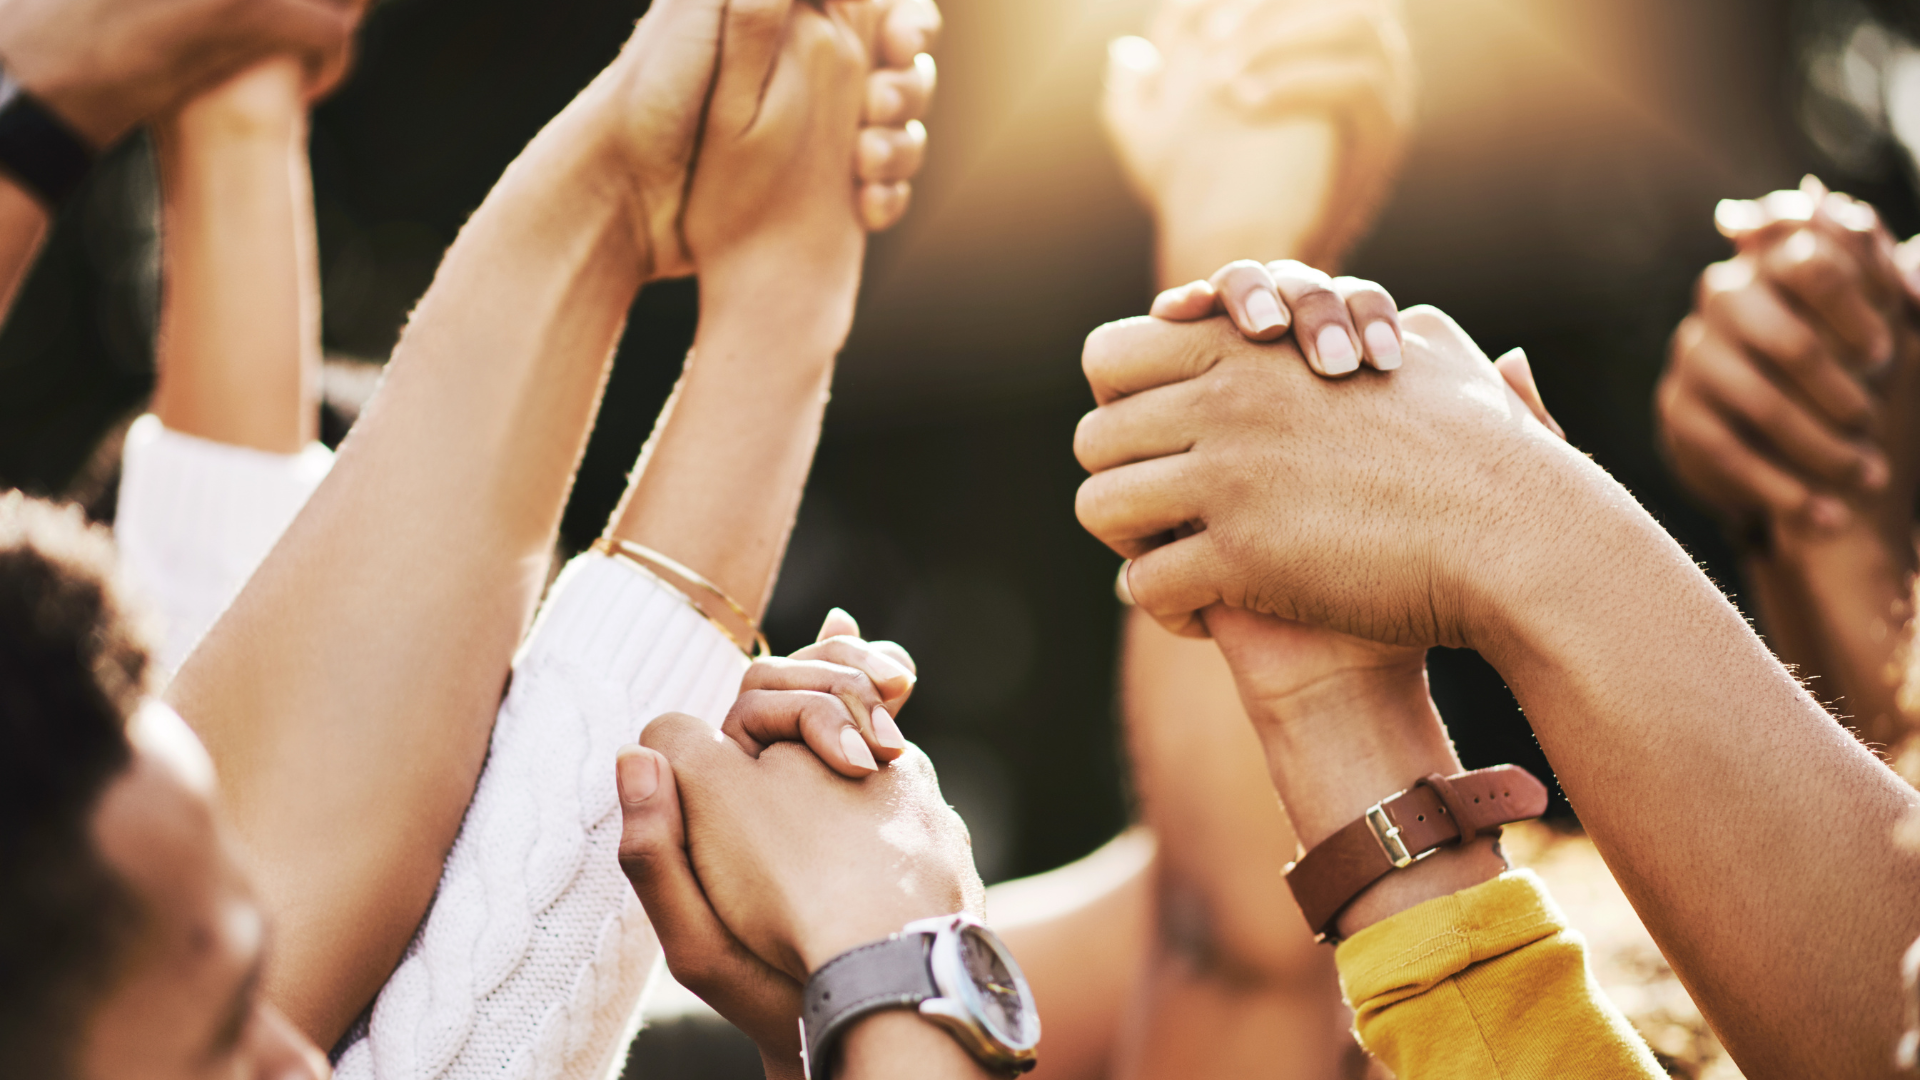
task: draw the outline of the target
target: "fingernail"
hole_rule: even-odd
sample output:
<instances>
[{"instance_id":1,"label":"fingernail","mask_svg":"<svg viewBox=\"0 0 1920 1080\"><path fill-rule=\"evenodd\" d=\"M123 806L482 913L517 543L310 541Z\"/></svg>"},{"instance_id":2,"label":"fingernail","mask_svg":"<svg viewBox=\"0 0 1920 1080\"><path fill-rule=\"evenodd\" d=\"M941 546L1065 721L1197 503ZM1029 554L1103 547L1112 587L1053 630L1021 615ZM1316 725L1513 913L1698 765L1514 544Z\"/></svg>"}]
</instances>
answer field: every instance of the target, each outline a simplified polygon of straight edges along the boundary
<instances>
[{"instance_id":1,"label":"fingernail","mask_svg":"<svg viewBox=\"0 0 1920 1080\"><path fill-rule=\"evenodd\" d=\"M1247 295L1244 300L1245 311L1253 333L1265 333L1285 325L1285 320L1275 295L1263 288L1256 288Z\"/></svg>"},{"instance_id":2,"label":"fingernail","mask_svg":"<svg viewBox=\"0 0 1920 1080\"><path fill-rule=\"evenodd\" d=\"M628 805L637 805L645 802L653 796L659 787L658 767L651 755L640 753L622 755L616 764L621 800Z\"/></svg>"},{"instance_id":3,"label":"fingernail","mask_svg":"<svg viewBox=\"0 0 1920 1080\"><path fill-rule=\"evenodd\" d=\"M871 771L877 771L878 765L857 729L852 727L843 727L840 739L843 753L852 765Z\"/></svg>"},{"instance_id":4,"label":"fingernail","mask_svg":"<svg viewBox=\"0 0 1920 1080\"><path fill-rule=\"evenodd\" d=\"M1817 527L1834 531L1847 525L1849 515L1846 506L1838 500L1825 496L1815 496L1808 502L1808 517Z\"/></svg>"},{"instance_id":5,"label":"fingernail","mask_svg":"<svg viewBox=\"0 0 1920 1080\"><path fill-rule=\"evenodd\" d=\"M1390 326L1384 321L1376 321L1365 329L1364 336L1368 351L1380 370L1393 370L1398 368L1402 361L1401 348L1397 337Z\"/></svg>"},{"instance_id":6,"label":"fingernail","mask_svg":"<svg viewBox=\"0 0 1920 1080\"><path fill-rule=\"evenodd\" d=\"M1876 452L1864 455L1859 468L1860 484L1869 491L1877 491L1883 489L1890 479L1890 468L1884 456Z\"/></svg>"},{"instance_id":7,"label":"fingernail","mask_svg":"<svg viewBox=\"0 0 1920 1080\"><path fill-rule=\"evenodd\" d=\"M905 748L906 742L896 723L886 709L881 706L874 706L871 716L877 738L882 745L890 749L901 750Z\"/></svg>"},{"instance_id":8,"label":"fingernail","mask_svg":"<svg viewBox=\"0 0 1920 1080\"><path fill-rule=\"evenodd\" d=\"M1336 324L1323 328L1315 341L1322 368L1327 375L1343 375L1358 369L1359 359L1352 341L1344 328Z\"/></svg>"}]
</instances>

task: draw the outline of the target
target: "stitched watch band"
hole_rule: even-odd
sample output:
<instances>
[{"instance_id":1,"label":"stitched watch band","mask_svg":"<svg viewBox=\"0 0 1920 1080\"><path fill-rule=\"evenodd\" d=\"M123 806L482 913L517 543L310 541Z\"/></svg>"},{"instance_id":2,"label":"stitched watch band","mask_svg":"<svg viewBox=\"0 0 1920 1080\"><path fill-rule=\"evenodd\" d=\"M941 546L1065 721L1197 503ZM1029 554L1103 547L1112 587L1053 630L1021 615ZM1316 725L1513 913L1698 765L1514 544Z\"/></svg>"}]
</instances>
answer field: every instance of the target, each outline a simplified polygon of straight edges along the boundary
<instances>
[{"instance_id":1,"label":"stitched watch band","mask_svg":"<svg viewBox=\"0 0 1920 1080\"><path fill-rule=\"evenodd\" d=\"M802 1052L810 1077L821 1080L831 1077L830 1060L841 1033L854 1021L880 1009L910 1007L940 995L928 961L934 934L910 932L841 953L811 975L805 988L801 1022Z\"/></svg>"},{"instance_id":2,"label":"stitched watch band","mask_svg":"<svg viewBox=\"0 0 1920 1080\"><path fill-rule=\"evenodd\" d=\"M1357 896L1386 874L1410 865L1444 845L1465 843L1484 833L1497 833L1500 826L1541 816L1547 807L1548 791L1538 779L1517 766L1503 765L1444 777L1434 773L1370 808L1362 817L1327 838L1285 869L1286 880L1318 940L1330 940L1337 915Z\"/></svg>"},{"instance_id":3,"label":"stitched watch band","mask_svg":"<svg viewBox=\"0 0 1920 1080\"><path fill-rule=\"evenodd\" d=\"M51 210L60 206L78 187L94 164L94 149L64 121L39 102L6 72L0 69L0 165Z\"/></svg>"}]
</instances>

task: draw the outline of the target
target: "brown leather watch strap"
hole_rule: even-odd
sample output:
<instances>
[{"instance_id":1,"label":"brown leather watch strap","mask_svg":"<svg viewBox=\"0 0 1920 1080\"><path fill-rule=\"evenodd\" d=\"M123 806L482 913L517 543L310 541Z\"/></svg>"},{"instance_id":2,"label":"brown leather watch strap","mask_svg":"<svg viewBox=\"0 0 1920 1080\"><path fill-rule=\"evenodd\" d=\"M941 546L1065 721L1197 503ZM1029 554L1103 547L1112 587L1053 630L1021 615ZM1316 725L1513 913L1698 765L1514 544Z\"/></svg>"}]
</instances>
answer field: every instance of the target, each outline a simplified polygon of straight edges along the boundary
<instances>
[{"instance_id":1,"label":"brown leather watch strap","mask_svg":"<svg viewBox=\"0 0 1920 1080\"><path fill-rule=\"evenodd\" d=\"M1503 765L1444 777L1434 774L1373 806L1365 815L1327 838L1285 869L1286 879L1318 940L1328 940L1338 914L1358 895L1387 873L1410 865L1442 846L1466 842L1484 833L1497 833L1500 826L1541 816L1547 807L1548 791L1538 779L1517 766Z\"/></svg>"}]
</instances>

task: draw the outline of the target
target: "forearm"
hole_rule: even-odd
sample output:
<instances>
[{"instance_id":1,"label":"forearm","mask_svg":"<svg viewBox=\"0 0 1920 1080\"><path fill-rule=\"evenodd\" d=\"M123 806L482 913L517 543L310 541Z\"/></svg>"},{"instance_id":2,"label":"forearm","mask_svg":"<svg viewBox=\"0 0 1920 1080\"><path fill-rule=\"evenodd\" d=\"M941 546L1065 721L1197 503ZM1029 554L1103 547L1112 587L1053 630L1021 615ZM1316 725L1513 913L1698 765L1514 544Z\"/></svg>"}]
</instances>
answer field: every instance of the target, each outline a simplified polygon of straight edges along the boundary
<instances>
[{"instance_id":1,"label":"forearm","mask_svg":"<svg viewBox=\"0 0 1920 1080\"><path fill-rule=\"evenodd\" d=\"M198 728L222 770L224 799L281 930L268 980L270 994L323 1046L333 1041L386 977L425 910L480 770L509 663L544 583L555 530L612 352L645 263L626 213L624 171L608 159L588 92L543 131L507 172L451 248L396 351L381 389L344 446L330 477L173 685L170 696Z\"/></svg>"},{"instance_id":2,"label":"forearm","mask_svg":"<svg viewBox=\"0 0 1920 1080\"><path fill-rule=\"evenodd\" d=\"M1899 699L1911 619L1909 538L1890 542L1869 524L1859 522L1836 535L1785 535L1777 537L1773 550L1747 562L1748 580L1757 599L1761 624L1778 654L1818 697L1834 703L1847 723L1869 744L1889 745L1898 741L1908 727Z\"/></svg>"},{"instance_id":3,"label":"forearm","mask_svg":"<svg viewBox=\"0 0 1920 1080\"><path fill-rule=\"evenodd\" d=\"M1188 1069L1200 1075L1229 1076L1256 1070L1275 1077L1332 1075L1350 1048L1330 951L1316 945L1287 892L1281 870L1295 855L1295 836L1279 806L1257 740L1227 664L1212 641L1176 637L1136 610L1127 614L1123 641L1122 706L1133 778L1144 820L1160 841L1152 872L1153 918L1146 972L1136 982L1132 1012L1138 1022L1122 1028L1121 1075L1156 1076Z\"/></svg>"},{"instance_id":4,"label":"forearm","mask_svg":"<svg viewBox=\"0 0 1920 1080\"><path fill-rule=\"evenodd\" d=\"M8 313L37 256L49 226L49 214L42 205L8 174L0 171L0 320Z\"/></svg>"},{"instance_id":5,"label":"forearm","mask_svg":"<svg viewBox=\"0 0 1920 1080\"><path fill-rule=\"evenodd\" d=\"M1524 497L1538 505L1588 506L1582 516L1513 547L1515 580L1537 584L1477 599L1495 628L1479 645L1513 687L1581 820L1643 919L1729 1049L1751 1076L1876 1075L1886 1072L1900 1013L1898 956L1920 931L1920 911L1910 902L1920 884L1920 859L1896 846L1893 827L1920 800L1801 690L1692 561L1629 497L1588 462L1568 454L1566 466L1540 469Z\"/></svg>"},{"instance_id":6,"label":"forearm","mask_svg":"<svg viewBox=\"0 0 1920 1080\"><path fill-rule=\"evenodd\" d=\"M767 260L723 281L703 280L700 326L687 368L640 459L612 528L613 535L653 548L703 574L758 619L770 595L811 464L830 387L834 360L847 332L842 310L850 311L852 284L830 290L825 300L793 267Z\"/></svg>"},{"instance_id":7,"label":"forearm","mask_svg":"<svg viewBox=\"0 0 1920 1080\"><path fill-rule=\"evenodd\" d=\"M313 247L301 65L296 58L268 61L191 102L156 127L163 202L163 294L157 350L158 380L151 408L170 429L210 440L280 453L294 453L317 434L319 344L316 252Z\"/></svg>"}]
</instances>

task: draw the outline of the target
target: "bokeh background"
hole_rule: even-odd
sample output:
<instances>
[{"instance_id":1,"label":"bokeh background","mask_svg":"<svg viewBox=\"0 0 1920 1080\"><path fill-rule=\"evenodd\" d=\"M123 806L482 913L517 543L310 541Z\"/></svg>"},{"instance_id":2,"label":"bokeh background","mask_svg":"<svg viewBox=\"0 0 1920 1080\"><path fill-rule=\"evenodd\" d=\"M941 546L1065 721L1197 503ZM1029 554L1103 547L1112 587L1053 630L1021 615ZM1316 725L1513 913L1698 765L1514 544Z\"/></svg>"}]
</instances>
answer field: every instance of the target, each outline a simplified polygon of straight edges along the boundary
<instances>
[{"instance_id":1,"label":"bokeh background","mask_svg":"<svg viewBox=\"0 0 1920 1080\"><path fill-rule=\"evenodd\" d=\"M1106 41L1144 28L1151 0L949 0L930 158L908 221L872 246L862 304L768 629L781 652L807 642L832 603L914 652L924 678L902 726L934 756L949 794L970 824L988 880L1039 872L1091 851L1126 822L1127 788L1114 727L1117 561L1074 523L1072 425L1091 404L1078 372L1080 341L1096 324L1142 311L1152 292L1149 221L1128 193L1096 120ZM1407 0L1408 23L1421 70L1420 123L1395 196L1347 269L1383 282L1402 304L1437 303L1493 354L1522 345L1570 438L1623 480L1730 591L1739 585L1728 544L1666 477L1652 436L1651 389L1697 273L1726 250L1711 226L1714 201L1793 185L1808 170L1877 204L1902 237L1917 228L1907 163L1888 138L1878 87L1911 5L1807 0ZM386 0L369 17L355 75L314 117L314 163L329 352L355 362L330 368L328 437L336 441L454 234L522 144L615 54L646 0ZM63 216L0 341L0 483L77 498L110 518L117 432L151 390L158 236L151 152L138 138L120 148ZM597 535L692 339L696 285L650 287L637 302L565 525L565 546L578 549ZM1434 654L1434 688L1470 766L1511 760L1546 769L1500 678L1469 652ZM750 1047L733 1057L668 1025L640 1040L654 1076L758 1075Z\"/></svg>"}]
</instances>

